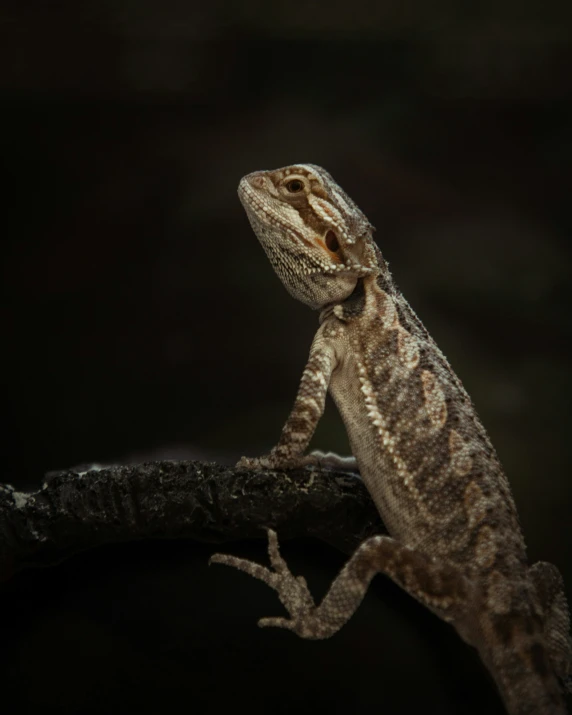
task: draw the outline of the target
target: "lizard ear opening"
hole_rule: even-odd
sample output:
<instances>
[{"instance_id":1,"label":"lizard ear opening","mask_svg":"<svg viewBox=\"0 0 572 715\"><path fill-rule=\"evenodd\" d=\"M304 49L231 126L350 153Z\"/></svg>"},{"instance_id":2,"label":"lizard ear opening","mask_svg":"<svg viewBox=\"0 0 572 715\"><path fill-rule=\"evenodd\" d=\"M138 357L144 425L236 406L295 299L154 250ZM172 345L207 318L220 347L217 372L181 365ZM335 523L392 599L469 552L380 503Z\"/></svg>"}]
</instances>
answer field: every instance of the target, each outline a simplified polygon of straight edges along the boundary
<instances>
[{"instance_id":1,"label":"lizard ear opening","mask_svg":"<svg viewBox=\"0 0 572 715\"><path fill-rule=\"evenodd\" d=\"M327 247L330 251L334 253L339 250L339 243L336 235L333 230L329 230L326 234L325 238L325 242Z\"/></svg>"}]
</instances>

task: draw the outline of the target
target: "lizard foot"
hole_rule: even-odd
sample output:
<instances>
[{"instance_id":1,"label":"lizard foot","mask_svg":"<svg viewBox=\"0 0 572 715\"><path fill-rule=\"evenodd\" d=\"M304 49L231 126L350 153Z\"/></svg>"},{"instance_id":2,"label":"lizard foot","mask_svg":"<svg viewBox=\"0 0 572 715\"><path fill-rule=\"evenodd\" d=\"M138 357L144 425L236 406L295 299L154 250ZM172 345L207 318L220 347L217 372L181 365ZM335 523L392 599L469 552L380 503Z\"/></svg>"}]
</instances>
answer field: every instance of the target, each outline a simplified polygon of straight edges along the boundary
<instances>
[{"instance_id":1,"label":"lizard foot","mask_svg":"<svg viewBox=\"0 0 572 715\"><path fill-rule=\"evenodd\" d=\"M315 605L305 579L301 576L294 576L290 571L279 550L277 535L272 529L268 529L268 551L271 564L271 569L248 560L224 554L213 554L208 563L218 563L234 567L262 581L275 590L280 600L288 611L290 618L276 617L261 618L258 622L259 627L279 627L291 630L301 637L313 639L327 637L331 634L320 635L316 630L315 620L313 616Z\"/></svg>"}]
</instances>

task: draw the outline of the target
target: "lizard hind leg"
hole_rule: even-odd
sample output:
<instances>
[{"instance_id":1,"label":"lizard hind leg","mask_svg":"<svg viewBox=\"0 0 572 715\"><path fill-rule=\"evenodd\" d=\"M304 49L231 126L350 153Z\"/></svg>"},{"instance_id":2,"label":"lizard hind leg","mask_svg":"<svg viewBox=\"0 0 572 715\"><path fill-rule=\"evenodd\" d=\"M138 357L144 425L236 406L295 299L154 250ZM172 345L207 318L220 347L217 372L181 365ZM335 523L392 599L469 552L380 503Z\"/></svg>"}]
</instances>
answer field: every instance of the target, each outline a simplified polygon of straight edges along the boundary
<instances>
[{"instance_id":1,"label":"lizard hind leg","mask_svg":"<svg viewBox=\"0 0 572 715\"><path fill-rule=\"evenodd\" d=\"M304 578L292 575L280 554L276 532L268 529L270 569L250 561L229 555L213 554L209 563L220 563L235 567L263 581L277 592L279 597L289 614L290 618L264 618L259 621L260 627L271 626L286 628L307 639L324 639L332 636L350 619L360 604L374 575L379 572L384 573L390 577L410 594L447 621L452 621L465 603L468 592L468 584L462 575L451 565L439 565L421 553L407 547L387 536L373 536L361 544L336 578L319 606L315 605Z\"/></svg>"},{"instance_id":2,"label":"lizard hind leg","mask_svg":"<svg viewBox=\"0 0 572 715\"><path fill-rule=\"evenodd\" d=\"M211 556L208 564L217 563L234 567L262 581L275 590L292 619L273 617L259 619L258 625L262 627L270 626L280 627L295 631L300 636L306 638L321 638L305 629L303 624L315 609L315 604L307 586L306 580L301 576L295 577L290 571L285 561L280 554L277 534L272 529L268 529L268 552L272 568L265 567L257 563L230 555L216 553Z\"/></svg>"}]
</instances>

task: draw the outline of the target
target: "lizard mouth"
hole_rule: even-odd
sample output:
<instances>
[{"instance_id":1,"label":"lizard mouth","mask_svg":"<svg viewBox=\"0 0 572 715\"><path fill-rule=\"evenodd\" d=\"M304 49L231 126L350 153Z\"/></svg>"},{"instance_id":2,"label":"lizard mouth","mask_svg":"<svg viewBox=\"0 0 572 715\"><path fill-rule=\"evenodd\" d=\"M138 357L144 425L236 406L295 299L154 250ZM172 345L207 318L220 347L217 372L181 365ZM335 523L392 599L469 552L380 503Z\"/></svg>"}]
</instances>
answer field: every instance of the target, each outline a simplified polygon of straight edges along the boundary
<instances>
[{"instance_id":1,"label":"lizard mouth","mask_svg":"<svg viewBox=\"0 0 572 715\"><path fill-rule=\"evenodd\" d=\"M270 226L277 226L296 239L305 245L313 247L313 244L304 237L304 235L263 202L257 192L245 178L240 181L238 193L240 200L248 214L253 214L256 219Z\"/></svg>"}]
</instances>

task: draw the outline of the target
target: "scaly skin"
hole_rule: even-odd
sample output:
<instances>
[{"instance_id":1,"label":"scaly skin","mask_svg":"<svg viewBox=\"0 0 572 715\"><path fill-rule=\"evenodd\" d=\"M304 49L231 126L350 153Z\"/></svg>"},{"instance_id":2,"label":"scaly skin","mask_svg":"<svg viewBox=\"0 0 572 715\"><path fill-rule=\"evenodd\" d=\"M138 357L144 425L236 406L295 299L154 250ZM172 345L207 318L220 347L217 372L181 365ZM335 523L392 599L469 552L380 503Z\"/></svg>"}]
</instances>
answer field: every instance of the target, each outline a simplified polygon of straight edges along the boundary
<instances>
[{"instance_id":1,"label":"scaly skin","mask_svg":"<svg viewBox=\"0 0 572 715\"><path fill-rule=\"evenodd\" d=\"M295 298L320 311L320 321L294 406L279 441L268 456L238 462L242 468L287 468L320 462L320 456L304 455L330 392L343 418L359 470L391 536L374 537L364 542L351 558L317 608L302 577L294 578L280 556L276 535L269 531L269 551L273 570L230 556L215 554L211 561L235 566L275 587L291 618L264 618L259 624L288 628L304 638L328 638L351 618L376 572L386 573L404 589L457 629L462 638L476 647L493 676L510 715L561 715L566 712L559 682L570 678L571 664L568 611L559 571L549 563L527 564L525 546L509 485L492 445L460 380L393 282L386 263L372 236L373 226L325 170L313 165L296 165L273 171L254 172L241 180L238 192L253 228L283 284Z\"/></svg>"}]
</instances>

